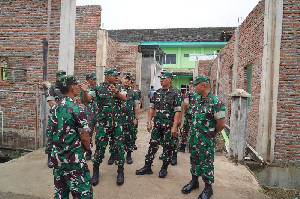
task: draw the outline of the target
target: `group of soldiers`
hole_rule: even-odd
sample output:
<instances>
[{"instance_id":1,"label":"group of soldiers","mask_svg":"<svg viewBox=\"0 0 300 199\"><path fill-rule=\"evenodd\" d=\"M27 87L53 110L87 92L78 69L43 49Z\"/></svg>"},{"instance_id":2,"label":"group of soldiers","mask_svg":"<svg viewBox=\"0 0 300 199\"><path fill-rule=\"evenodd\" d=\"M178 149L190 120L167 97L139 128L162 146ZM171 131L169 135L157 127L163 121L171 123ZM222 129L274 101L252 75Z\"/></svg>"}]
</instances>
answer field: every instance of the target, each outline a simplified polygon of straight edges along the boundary
<instances>
[{"instance_id":1,"label":"group of soldiers","mask_svg":"<svg viewBox=\"0 0 300 199\"><path fill-rule=\"evenodd\" d=\"M105 71L105 81L97 85L95 73L86 73L86 83L80 84L81 90L80 94L78 82L73 75L65 75L65 71L56 71L57 79L55 84L47 90L47 101L51 108L49 116L47 132L48 140L46 150L48 157L48 167L54 167L55 198L67 198L70 191L74 198L93 198L92 185L96 186L99 181L99 167L103 160L106 148L109 143L110 157L107 164L117 163L118 167L116 184L121 186L124 182L124 174L125 152L127 165L133 163L131 155L136 147L135 143L138 123L140 91L131 86L134 80L130 73L124 73L119 84L119 74L113 67ZM169 164L177 165L177 151L184 152L187 144L189 145L192 180L182 188L182 193L186 194L199 187L198 176L201 176L206 185L199 197L203 199L210 198L213 193L211 185L214 181L214 144L216 135L225 127L225 105L214 96L210 91L210 80L204 76L200 76L190 83L190 93L184 98L179 90L171 85L174 79L172 73L164 71L160 74L160 83L162 87L156 91L150 101L148 116L147 129L151 134L148 151L145 157L145 163L144 167L136 171L136 175L153 174L151 167L160 144L163 148L163 152L159 158L164 160L159 175L160 179L166 177ZM91 159L93 143L92 142L93 132L96 126L95 144L96 148L92 159L93 163L93 173L92 179L86 161ZM183 126L181 144L179 145L178 129L181 125L181 112L183 108L186 117ZM189 136L189 143L186 142Z\"/></svg>"}]
</instances>

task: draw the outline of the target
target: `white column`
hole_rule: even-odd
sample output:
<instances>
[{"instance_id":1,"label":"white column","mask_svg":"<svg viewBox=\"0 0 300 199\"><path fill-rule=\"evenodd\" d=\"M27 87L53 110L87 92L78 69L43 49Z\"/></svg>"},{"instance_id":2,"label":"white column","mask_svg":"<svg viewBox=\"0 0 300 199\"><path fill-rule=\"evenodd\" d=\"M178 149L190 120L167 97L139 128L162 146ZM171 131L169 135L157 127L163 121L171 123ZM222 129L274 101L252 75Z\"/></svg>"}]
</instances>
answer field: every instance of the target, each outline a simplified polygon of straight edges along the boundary
<instances>
[{"instance_id":1,"label":"white column","mask_svg":"<svg viewBox=\"0 0 300 199\"><path fill-rule=\"evenodd\" d=\"M75 31L76 9L76 0L61 0L61 7L60 28L60 37L59 50L58 69L66 71L67 74L70 75L74 74L74 64L75 42Z\"/></svg>"}]
</instances>

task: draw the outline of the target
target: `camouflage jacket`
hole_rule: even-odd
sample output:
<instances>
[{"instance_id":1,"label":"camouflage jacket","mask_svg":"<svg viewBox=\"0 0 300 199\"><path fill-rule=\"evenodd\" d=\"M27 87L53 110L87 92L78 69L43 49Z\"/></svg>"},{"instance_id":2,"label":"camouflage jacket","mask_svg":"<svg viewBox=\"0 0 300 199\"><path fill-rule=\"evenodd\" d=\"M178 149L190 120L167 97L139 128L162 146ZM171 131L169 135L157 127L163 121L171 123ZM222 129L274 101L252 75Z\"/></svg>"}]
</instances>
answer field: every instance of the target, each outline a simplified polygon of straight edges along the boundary
<instances>
[{"instance_id":1,"label":"camouflage jacket","mask_svg":"<svg viewBox=\"0 0 300 199\"><path fill-rule=\"evenodd\" d=\"M223 102L219 100L218 99L215 95L210 92L204 99L201 95L198 95L195 101L195 105L193 108L194 113L193 118L193 126L195 130L202 134L206 135L207 138L210 139L216 136L215 128L217 123L216 120L220 119L225 118L225 110L226 108Z\"/></svg>"},{"instance_id":2,"label":"camouflage jacket","mask_svg":"<svg viewBox=\"0 0 300 199\"><path fill-rule=\"evenodd\" d=\"M86 108L87 114L95 114L99 111L97 111L97 106L96 99L94 98L88 102L84 104ZM83 91L81 91L80 96L81 103L83 100ZM90 92L92 90L90 86L91 85L88 85L88 89L87 92Z\"/></svg>"},{"instance_id":3,"label":"camouflage jacket","mask_svg":"<svg viewBox=\"0 0 300 199\"><path fill-rule=\"evenodd\" d=\"M134 112L134 105L139 103L137 94L131 86L130 88L130 86L126 88L122 85L123 86L120 86L121 93L126 95L127 99L127 101L122 102L122 112L125 114L133 114Z\"/></svg>"},{"instance_id":4,"label":"camouflage jacket","mask_svg":"<svg viewBox=\"0 0 300 199\"><path fill-rule=\"evenodd\" d=\"M191 116L192 114L192 110L195 103L196 98L197 94L193 88L192 92L188 92L186 96L185 100L189 102L189 107L186 113L187 116Z\"/></svg>"},{"instance_id":5,"label":"camouflage jacket","mask_svg":"<svg viewBox=\"0 0 300 199\"><path fill-rule=\"evenodd\" d=\"M182 100L181 93L176 90L175 88L171 87L168 89L163 89L161 88L157 90L154 94L152 99L150 102L150 107L155 109L156 113L156 118L159 119L165 119L169 120L174 121L175 112L180 112L181 110L181 102Z\"/></svg>"},{"instance_id":6,"label":"camouflage jacket","mask_svg":"<svg viewBox=\"0 0 300 199\"><path fill-rule=\"evenodd\" d=\"M60 101L62 97L62 95L59 89L55 87L57 86L56 85L57 84L53 85L49 88L46 91L46 101L52 100L56 102Z\"/></svg>"},{"instance_id":7,"label":"camouflage jacket","mask_svg":"<svg viewBox=\"0 0 300 199\"><path fill-rule=\"evenodd\" d=\"M98 120L101 120L107 118L112 118L112 116L116 119L121 119L121 105L122 103L118 96L114 93L112 94L108 84L105 82L98 84L93 88L91 90L89 93L91 95L96 99L98 111ZM120 86L116 85L117 90L120 92ZM113 105L113 116L112 114L112 110L111 101Z\"/></svg>"},{"instance_id":8,"label":"camouflage jacket","mask_svg":"<svg viewBox=\"0 0 300 199\"><path fill-rule=\"evenodd\" d=\"M53 147L51 155L52 156L51 160L55 168L66 170L74 170L82 168L86 163L83 151L83 147L79 137L80 134L88 132L89 133L90 129L89 129L86 117L85 110L76 104L74 102L70 97L65 97L56 104L56 105L51 108L49 115L51 121L49 123L51 127L47 129L51 132L53 140Z\"/></svg>"}]
</instances>

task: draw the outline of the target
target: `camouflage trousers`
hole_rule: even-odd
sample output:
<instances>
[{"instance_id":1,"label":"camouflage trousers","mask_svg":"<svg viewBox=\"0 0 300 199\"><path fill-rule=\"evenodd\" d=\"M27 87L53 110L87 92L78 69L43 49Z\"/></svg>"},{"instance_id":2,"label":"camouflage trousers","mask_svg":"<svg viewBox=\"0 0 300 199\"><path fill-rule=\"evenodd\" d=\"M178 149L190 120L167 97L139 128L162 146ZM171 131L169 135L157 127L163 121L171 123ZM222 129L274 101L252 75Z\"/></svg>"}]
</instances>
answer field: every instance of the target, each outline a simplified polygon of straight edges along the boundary
<instances>
[{"instance_id":1,"label":"camouflage trousers","mask_svg":"<svg viewBox=\"0 0 300 199\"><path fill-rule=\"evenodd\" d=\"M92 199L93 197L93 191L92 187L90 183L91 178L90 176L90 172L87 165L85 165L82 169L74 170L69 171L60 169L54 169L53 171L54 179L55 197L53 198L65 199L69 199L69 195L70 191L73 197L73 198Z\"/></svg>"},{"instance_id":2,"label":"camouflage trousers","mask_svg":"<svg viewBox=\"0 0 300 199\"><path fill-rule=\"evenodd\" d=\"M133 152L134 148L134 132L133 119L134 115L130 114L132 115L128 115L124 116L123 123L123 131L125 139L125 144L124 142L126 152Z\"/></svg>"},{"instance_id":3,"label":"camouflage trousers","mask_svg":"<svg viewBox=\"0 0 300 199\"><path fill-rule=\"evenodd\" d=\"M181 142L183 144L187 144L187 138L188 138L192 128L191 129L192 125L192 120L188 118L190 116L186 116L182 129Z\"/></svg>"},{"instance_id":4,"label":"camouflage trousers","mask_svg":"<svg viewBox=\"0 0 300 199\"><path fill-rule=\"evenodd\" d=\"M191 147L192 149L190 157L190 161L191 167L190 171L192 175L198 176L202 176L202 180L206 183L210 184L214 183L214 150L215 152L214 145L214 138L208 139L205 135L205 133L200 133L196 130L191 131L190 141Z\"/></svg>"},{"instance_id":5,"label":"camouflage trousers","mask_svg":"<svg viewBox=\"0 0 300 199\"><path fill-rule=\"evenodd\" d=\"M106 118L104 119L103 119L99 122L99 126L95 137L96 149L94 155L93 162L103 163L101 162L104 157L106 147L108 144L108 142L110 142L112 151L115 155L115 159L117 164L119 165L123 165L124 163L125 158L124 151L124 137L122 129L122 120L118 119L114 119L114 126L112 126L112 122L111 118Z\"/></svg>"},{"instance_id":6,"label":"camouflage trousers","mask_svg":"<svg viewBox=\"0 0 300 199\"><path fill-rule=\"evenodd\" d=\"M133 127L134 131L134 145L136 140L137 139L138 127L138 122L137 125Z\"/></svg>"},{"instance_id":7,"label":"camouflage trousers","mask_svg":"<svg viewBox=\"0 0 300 199\"><path fill-rule=\"evenodd\" d=\"M48 132L47 130L46 135L47 141L46 143L45 154L51 154L52 148L53 148L53 144L54 144L51 132Z\"/></svg>"},{"instance_id":8,"label":"camouflage trousers","mask_svg":"<svg viewBox=\"0 0 300 199\"><path fill-rule=\"evenodd\" d=\"M153 129L151 133L151 136L147 155L145 156L145 160L146 162L150 162L152 163L155 157L155 155L159 147L159 143L163 148L163 158L166 162L170 163L173 155L172 145L174 145L174 141L176 140L171 138L171 130L173 125L173 121L165 120L161 120L155 119Z\"/></svg>"},{"instance_id":9,"label":"camouflage trousers","mask_svg":"<svg viewBox=\"0 0 300 199\"><path fill-rule=\"evenodd\" d=\"M93 113L88 113L87 116L88 125L90 129L91 130L89 134L90 138L90 147L92 150L93 145L92 138L93 138L93 134L95 129L96 123L95 114Z\"/></svg>"}]
</instances>

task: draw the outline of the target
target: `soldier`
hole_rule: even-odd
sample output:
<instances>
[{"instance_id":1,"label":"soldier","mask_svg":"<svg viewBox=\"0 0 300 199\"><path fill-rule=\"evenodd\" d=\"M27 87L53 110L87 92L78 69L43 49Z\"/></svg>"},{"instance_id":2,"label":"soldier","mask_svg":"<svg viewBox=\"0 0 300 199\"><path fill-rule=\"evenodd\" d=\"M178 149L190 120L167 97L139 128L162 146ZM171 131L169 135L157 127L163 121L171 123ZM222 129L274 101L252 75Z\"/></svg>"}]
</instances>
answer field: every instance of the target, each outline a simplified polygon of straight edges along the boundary
<instances>
[{"instance_id":1,"label":"soldier","mask_svg":"<svg viewBox=\"0 0 300 199\"><path fill-rule=\"evenodd\" d=\"M91 131L90 132L90 138L91 140L90 147L92 150L93 145L92 138L96 123L96 119L97 107L95 99L93 99L90 101L85 101L83 98L83 92L81 92L81 100L83 104L85 104L87 115L88 124ZM89 92L97 83L97 77L95 73L86 73L86 80L88 84L88 88L87 91ZM93 151L89 150L86 156L86 159L89 160L91 159L92 152Z\"/></svg>"},{"instance_id":2,"label":"soldier","mask_svg":"<svg viewBox=\"0 0 300 199\"><path fill-rule=\"evenodd\" d=\"M163 164L159 173L159 178L164 178L167 174L167 169L172 157L172 144L173 139L171 138L177 136L177 126L178 126L181 109L181 101L177 91L171 86L172 82L173 74L168 72L162 71L160 77L160 81L162 88L156 91L151 102L148 115L147 130L150 132L152 128L152 123L151 123L154 112L157 112L154 121L154 127L151 133L151 138L149 144L148 153L145 158L145 163L144 167L136 171L136 175L152 174L151 166L152 162L159 147L159 142L163 147L163 151L164 157Z\"/></svg>"},{"instance_id":3,"label":"soldier","mask_svg":"<svg viewBox=\"0 0 300 199\"><path fill-rule=\"evenodd\" d=\"M202 175L202 179L205 183L205 187L201 194L199 195L198 199L209 199L213 195L212 184L214 181L214 150L215 138L218 133L222 131L225 126L225 111L226 107L215 95L210 92L210 80L206 77L200 76L195 79L194 83L196 92L198 95L195 101L193 120L193 125L190 140L192 151L190 157L192 180L186 185L182 188L182 193L186 194L199 187L198 177Z\"/></svg>"},{"instance_id":4,"label":"soldier","mask_svg":"<svg viewBox=\"0 0 300 199\"><path fill-rule=\"evenodd\" d=\"M189 86L189 91L186 95L184 101L185 118L184 123L182 128L181 143L180 148L179 146L179 151L185 153L185 148L187 143L187 139L190 133L192 125L192 108L194 104L195 96L196 95L193 84L193 81L190 81Z\"/></svg>"},{"instance_id":5,"label":"soldier","mask_svg":"<svg viewBox=\"0 0 300 199\"><path fill-rule=\"evenodd\" d=\"M89 132L90 130L88 126L85 111L81 107L74 103L74 98L79 94L77 82L73 75L63 76L60 79L59 88L63 96L63 98L54 105L50 110L50 126L48 129L52 135L54 144L51 155L51 161L54 166L53 175L54 173L55 198L69 198L70 191L73 197L74 198L93 198L93 191L90 182L90 173L84 154L86 150L90 150L90 141Z\"/></svg>"},{"instance_id":6,"label":"soldier","mask_svg":"<svg viewBox=\"0 0 300 199\"><path fill-rule=\"evenodd\" d=\"M125 149L127 153L126 161L128 164L132 164L133 162L131 155L134 149L134 138L135 128L138 122L139 108L139 103L137 93L130 85L131 85L132 77L130 73L125 73L122 79L123 88L125 92L127 97L127 101L122 103L123 121L123 130L125 137Z\"/></svg>"},{"instance_id":7,"label":"soldier","mask_svg":"<svg viewBox=\"0 0 300 199\"><path fill-rule=\"evenodd\" d=\"M82 86L84 100L89 101L95 98L97 102L98 110L98 116L97 121L99 125L95 138L96 148L93 160L93 172L92 183L95 187L99 181L99 167L104 157L106 147L110 138L114 151L116 163L118 164L118 168L117 185L122 185L124 182L124 167L123 167L125 158L124 155L124 136L122 130L121 104L121 100L126 102L126 96L120 93L119 89L117 89L115 85L117 84L118 80L119 73L113 67L105 71L105 82L98 84L88 93L87 90L87 85Z\"/></svg>"},{"instance_id":8,"label":"soldier","mask_svg":"<svg viewBox=\"0 0 300 199\"><path fill-rule=\"evenodd\" d=\"M139 84L136 84L135 78L132 78L132 82L131 87L135 90L133 91L137 93L135 94L137 94L140 105L140 108L142 108L141 98L142 98L141 94L141 90L139 88ZM138 130L138 122L137 120L137 125L136 125L132 128L134 128L134 150L137 150L136 142Z\"/></svg>"},{"instance_id":9,"label":"soldier","mask_svg":"<svg viewBox=\"0 0 300 199\"><path fill-rule=\"evenodd\" d=\"M57 86L59 83L59 78L64 75L66 75L66 72L62 70L57 70L56 73L56 83L46 90L46 100L48 103L51 109L57 102L61 100L62 96L62 95L58 87ZM53 166L50 160L51 152L53 144L52 138L50 134L47 134L48 130L46 133L47 141L45 151L45 153L49 155L48 156L47 164L49 168L53 168ZM49 124L49 118L48 120L48 126Z\"/></svg>"}]
</instances>

